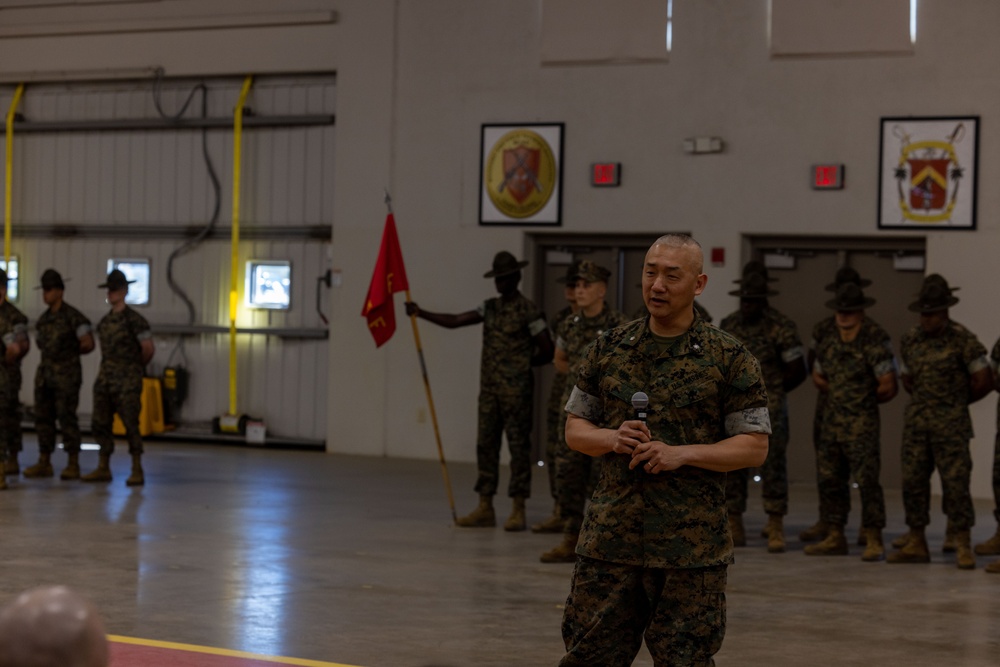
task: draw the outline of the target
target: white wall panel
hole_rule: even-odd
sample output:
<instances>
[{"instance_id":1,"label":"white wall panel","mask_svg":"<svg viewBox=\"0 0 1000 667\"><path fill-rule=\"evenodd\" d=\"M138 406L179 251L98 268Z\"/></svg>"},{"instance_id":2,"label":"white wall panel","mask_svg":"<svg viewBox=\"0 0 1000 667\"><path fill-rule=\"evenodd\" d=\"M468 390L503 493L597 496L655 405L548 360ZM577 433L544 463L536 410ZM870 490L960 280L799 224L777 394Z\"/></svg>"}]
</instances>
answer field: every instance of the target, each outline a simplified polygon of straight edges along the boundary
<instances>
[{"instance_id":1,"label":"white wall panel","mask_svg":"<svg viewBox=\"0 0 1000 667\"><path fill-rule=\"evenodd\" d=\"M40 291L32 289L44 268L56 267L67 280L66 299L96 322L108 311L100 288L109 257L150 258L152 268L151 305L138 309L154 326L188 324L188 309L167 283L168 258L185 240L152 236L53 238L18 234L35 226L67 225L79 228L114 225L132 231L146 227L200 228L208 223L216 200L203 158L201 129L133 131L24 132L15 134L14 250L21 262L21 296L18 303L33 323L44 310ZM332 204L324 179L332 176L333 126L244 129L241 224L255 228L331 224ZM241 334L237 338L239 411L265 419L272 434L318 440L326 439L327 341ZM240 309L238 327L320 329L324 326L314 307L317 278L328 269L329 243L309 238L242 239L239 253L241 298L244 266L247 259L278 259L292 262L293 290L289 311ZM27 120L38 122L157 118L150 81L134 83L28 86L21 108ZM186 365L191 375L190 393L181 413L185 422L205 422L227 411L229 403L229 335L205 334L182 337L157 333L157 353L149 367L158 374L169 363ZM197 325L227 326L231 251L228 237L209 240L174 260L173 278L195 305ZM247 103L259 115L333 114L333 77L302 77L278 80L261 78ZM208 149L221 185L219 226L227 230L231 223L232 129L207 131ZM209 116L230 117L243 79L209 81ZM178 112L195 82L165 82L161 100L166 113ZM86 357L80 412L88 414L92 406L89 387L97 373L99 353ZM33 403L32 379L39 359L35 350L25 359L22 401ZM200 92L187 110L186 118L201 115ZM13 89L0 89L0 108L10 105Z\"/></svg>"}]
</instances>

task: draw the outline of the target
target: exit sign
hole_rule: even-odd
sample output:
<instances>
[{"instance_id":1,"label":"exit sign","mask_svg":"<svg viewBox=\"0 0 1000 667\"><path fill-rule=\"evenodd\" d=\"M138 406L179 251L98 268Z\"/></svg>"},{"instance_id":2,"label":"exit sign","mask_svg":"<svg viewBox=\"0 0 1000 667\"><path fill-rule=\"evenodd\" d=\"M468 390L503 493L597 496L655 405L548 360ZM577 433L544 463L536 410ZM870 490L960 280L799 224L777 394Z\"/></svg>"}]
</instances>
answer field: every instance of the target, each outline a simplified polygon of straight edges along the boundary
<instances>
[{"instance_id":1,"label":"exit sign","mask_svg":"<svg viewBox=\"0 0 1000 667\"><path fill-rule=\"evenodd\" d=\"M818 190L838 190L844 188L844 164L818 164L812 166L812 188Z\"/></svg>"},{"instance_id":2,"label":"exit sign","mask_svg":"<svg viewBox=\"0 0 1000 667\"><path fill-rule=\"evenodd\" d=\"M621 163L615 162L610 163L595 163L591 165L591 185L598 187L615 187L620 185Z\"/></svg>"}]
</instances>

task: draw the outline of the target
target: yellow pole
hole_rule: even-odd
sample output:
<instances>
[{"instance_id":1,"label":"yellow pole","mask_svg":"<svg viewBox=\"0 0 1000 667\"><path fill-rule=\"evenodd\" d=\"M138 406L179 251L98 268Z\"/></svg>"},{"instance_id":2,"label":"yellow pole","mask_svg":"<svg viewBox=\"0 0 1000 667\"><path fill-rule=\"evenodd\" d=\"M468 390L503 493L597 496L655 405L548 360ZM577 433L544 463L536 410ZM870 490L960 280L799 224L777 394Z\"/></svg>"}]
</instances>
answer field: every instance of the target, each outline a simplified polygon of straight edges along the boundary
<instances>
[{"instance_id":1,"label":"yellow pole","mask_svg":"<svg viewBox=\"0 0 1000 667\"><path fill-rule=\"evenodd\" d=\"M422 374L436 441L438 453L447 494L454 522L457 522L457 514L449 475L443 450L438 422L425 362L417 322L416 314L410 316L416 346L421 367ZM408 303L412 301L409 289L406 289L406 299Z\"/></svg>"},{"instance_id":2,"label":"yellow pole","mask_svg":"<svg viewBox=\"0 0 1000 667\"><path fill-rule=\"evenodd\" d=\"M234 113L234 145L233 168L231 261L231 284L229 304L230 336L229 381L229 414L233 416L237 415L237 363L236 324L238 304L239 278L239 268L238 260L239 238L240 180L242 125L243 112L252 82L252 76L246 76Z\"/></svg>"},{"instance_id":3,"label":"yellow pole","mask_svg":"<svg viewBox=\"0 0 1000 667\"><path fill-rule=\"evenodd\" d=\"M24 92L24 84L20 83L17 87L9 110L6 117L6 146L5 179L4 222L4 266L9 268L11 249L12 226L11 213L13 158L13 127L17 109Z\"/></svg>"}]
</instances>

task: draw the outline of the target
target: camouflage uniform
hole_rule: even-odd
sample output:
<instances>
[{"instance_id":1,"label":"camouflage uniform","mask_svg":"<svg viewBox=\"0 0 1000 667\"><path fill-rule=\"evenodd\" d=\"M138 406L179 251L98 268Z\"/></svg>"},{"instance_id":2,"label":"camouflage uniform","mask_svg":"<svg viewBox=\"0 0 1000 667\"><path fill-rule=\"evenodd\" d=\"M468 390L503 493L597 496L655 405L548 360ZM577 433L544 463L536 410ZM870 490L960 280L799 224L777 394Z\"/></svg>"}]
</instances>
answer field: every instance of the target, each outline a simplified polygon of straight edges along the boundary
<instances>
[{"instance_id":1,"label":"camouflage uniform","mask_svg":"<svg viewBox=\"0 0 1000 667\"><path fill-rule=\"evenodd\" d=\"M579 533L589 488L593 489L592 478L593 458L569 448L565 441L565 418L559 422L559 445L556 459L557 481L557 500L564 523L564 532L572 534ZM606 302L600 314L588 319L582 312L564 320L557 332L556 346L564 351L568 358L569 370L561 398L561 404L565 406L571 395L580 366L587 349L603 332L625 323L626 318L623 314L608 307Z\"/></svg>"},{"instance_id":2,"label":"camouflage uniform","mask_svg":"<svg viewBox=\"0 0 1000 667\"><path fill-rule=\"evenodd\" d=\"M508 489L509 497L530 497L531 475L531 457L530 434L532 422L534 380L531 365L534 337L547 328L544 317L535 304L518 292L509 302L498 296L487 300L476 310L483 319L483 338L478 418L477 460L479 473L475 489L478 494L492 496L497 492L502 434L506 432L511 458L511 477Z\"/></svg>"},{"instance_id":3,"label":"camouflage uniform","mask_svg":"<svg viewBox=\"0 0 1000 667\"><path fill-rule=\"evenodd\" d=\"M712 318L709 312L699 303L695 300L693 307L696 315L708 323L712 323ZM639 319L645 319L649 313L644 303L638 308L634 312L631 317L632 320Z\"/></svg>"},{"instance_id":4,"label":"camouflage uniform","mask_svg":"<svg viewBox=\"0 0 1000 667\"><path fill-rule=\"evenodd\" d=\"M901 374L912 377L911 401L906 408L902 450L903 494L907 526L920 529L930 523L930 479L936 465L940 476L943 494L943 509L952 528L959 531L971 529L975 519L970 487L972 461L968 444L973 434L968 407L970 396L969 378L972 374L989 366L985 348L972 333L960 324L950 321L939 335L927 335L918 324L904 335L901 341Z\"/></svg>"},{"instance_id":5,"label":"camouflage uniform","mask_svg":"<svg viewBox=\"0 0 1000 667\"><path fill-rule=\"evenodd\" d=\"M644 638L656 664L708 665L721 645L725 629L725 591L727 567L734 559L725 503L725 474L689 466L655 476L629 468L629 456L612 453L603 455L600 482L588 507L582 530L572 588L565 607L562 632L568 651L560 666L630 665ZM588 351L566 410L602 428L614 428L635 417L630 397L639 390L649 395L648 425L654 439L669 443L714 443L739 433L769 433L766 394L757 361L735 338L696 318L688 332L674 339L656 339L643 319L605 332Z\"/></svg>"},{"instance_id":6,"label":"camouflage uniform","mask_svg":"<svg viewBox=\"0 0 1000 667\"><path fill-rule=\"evenodd\" d=\"M998 401L996 426L997 428L997 433L995 437L995 446L992 477L992 482L995 504L994 515L999 525L1000 523L1000 401ZM996 374L1000 368L1000 340L999 338L993 347L990 356L990 362Z\"/></svg>"},{"instance_id":7,"label":"camouflage uniform","mask_svg":"<svg viewBox=\"0 0 1000 667\"><path fill-rule=\"evenodd\" d=\"M826 376L830 387L823 400L822 410L818 405L816 456L817 474L820 497L820 520L840 527L846 524L850 508L849 478L852 474L859 486L862 502L862 527L881 530L885 525L885 508L883 492L880 483L880 422L877 395L877 378L895 370L891 344L881 328L865 316L856 338L850 342L842 341L836 328L817 342L814 370Z\"/></svg>"},{"instance_id":8,"label":"camouflage uniform","mask_svg":"<svg viewBox=\"0 0 1000 667\"><path fill-rule=\"evenodd\" d=\"M787 446L788 442L787 396L783 386L785 365L793 363L803 364L804 351L794 321L773 308L767 307L760 321L751 323L744 322L741 313L737 311L723 319L720 328L738 338L757 359L760 364L768 396L768 410L772 429L767 457L761 469L763 481L762 491L765 513L786 515L788 510ZM727 504L730 512L740 514L746 512L748 489L748 469L742 469L728 473L727 486Z\"/></svg>"},{"instance_id":9,"label":"camouflage uniform","mask_svg":"<svg viewBox=\"0 0 1000 667\"><path fill-rule=\"evenodd\" d=\"M556 371L554 375L546 409L546 438L545 461L547 469L550 489L553 499L557 498L556 485L556 457L561 441L560 429L565 420L563 394L566 382L567 375ZM567 306L561 310L553 317L552 324L553 330L558 331L559 327L563 321L573 314L571 308Z\"/></svg>"},{"instance_id":10,"label":"camouflage uniform","mask_svg":"<svg viewBox=\"0 0 1000 667\"><path fill-rule=\"evenodd\" d=\"M96 328L101 350L101 360L98 375L93 387L93 401L92 432L102 455L110 456L115 447L112 429L114 413L119 414L125 428L130 454L142 454L143 448L139 427L139 419L141 408L143 369L141 342L152 337L148 321L127 305L122 312L116 313L112 311L103 317Z\"/></svg>"},{"instance_id":11,"label":"camouflage uniform","mask_svg":"<svg viewBox=\"0 0 1000 667\"><path fill-rule=\"evenodd\" d=\"M0 307L0 456L15 458L22 448L22 437L19 395L22 379L19 360L9 365L3 358L7 346L18 338L26 336L28 318L8 301L4 300Z\"/></svg>"},{"instance_id":12,"label":"camouflage uniform","mask_svg":"<svg viewBox=\"0 0 1000 667\"><path fill-rule=\"evenodd\" d=\"M57 418L62 431L64 447L67 453L79 452L81 440L77 411L82 375L80 359L80 339L92 331L90 319L63 301L56 312L47 309L40 317L36 326L36 341L41 354L41 361L35 375L35 421L40 453L51 454L55 447Z\"/></svg>"},{"instance_id":13,"label":"camouflage uniform","mask_svg":"<svg viewBox=\"0 0 1000 667\"><path fill-rule=\"evenodd\" d=\"M862 321L859 337L863 337L867 340L879 340L891 356L892 350L891 337L881 326L866 315ZM809 349L814 355L820 341L830 336L839 337L839 332L834 316L830 316L818 322L813 328L811 339L809 343ZM817 463L821 457L820 448L823 444L821 436L823 419L827 400L827 394L823 392L817 392L817 396L814 417L813 440ZM844 516L850 515L850 495L845 498L838 498L837 502L843 504ZM824 490L820 482L819 468L817 464L817 483L819 487L821 508L824 503L823 494Z\"/></svg>"}]
</instances>

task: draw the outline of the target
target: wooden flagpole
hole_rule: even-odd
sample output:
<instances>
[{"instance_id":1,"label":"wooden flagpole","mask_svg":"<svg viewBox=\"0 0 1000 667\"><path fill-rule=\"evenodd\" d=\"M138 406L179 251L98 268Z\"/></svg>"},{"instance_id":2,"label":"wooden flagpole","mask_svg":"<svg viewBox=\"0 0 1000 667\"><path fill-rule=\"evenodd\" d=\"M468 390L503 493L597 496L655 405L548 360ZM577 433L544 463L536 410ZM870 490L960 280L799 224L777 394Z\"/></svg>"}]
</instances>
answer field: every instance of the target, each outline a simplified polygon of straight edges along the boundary
<instances>
[{"instance_id":1,"label":"wooden flagpole","mask_svg":"<svg viewBox=\"0 0 1000 667\"><path fill-rule=\"evenodd\" d=\"M417 322L417 317L414 313L410 317L424 385L435 436L438 454L453 520L457 524L457 513L451 483L443 450L437 417L423 353ZM393 213L390 194L386 191L385 201L389 214ZM409 288L406 289L406 299L408 303L412 301Z\"/></svg>"}]
</instances>

